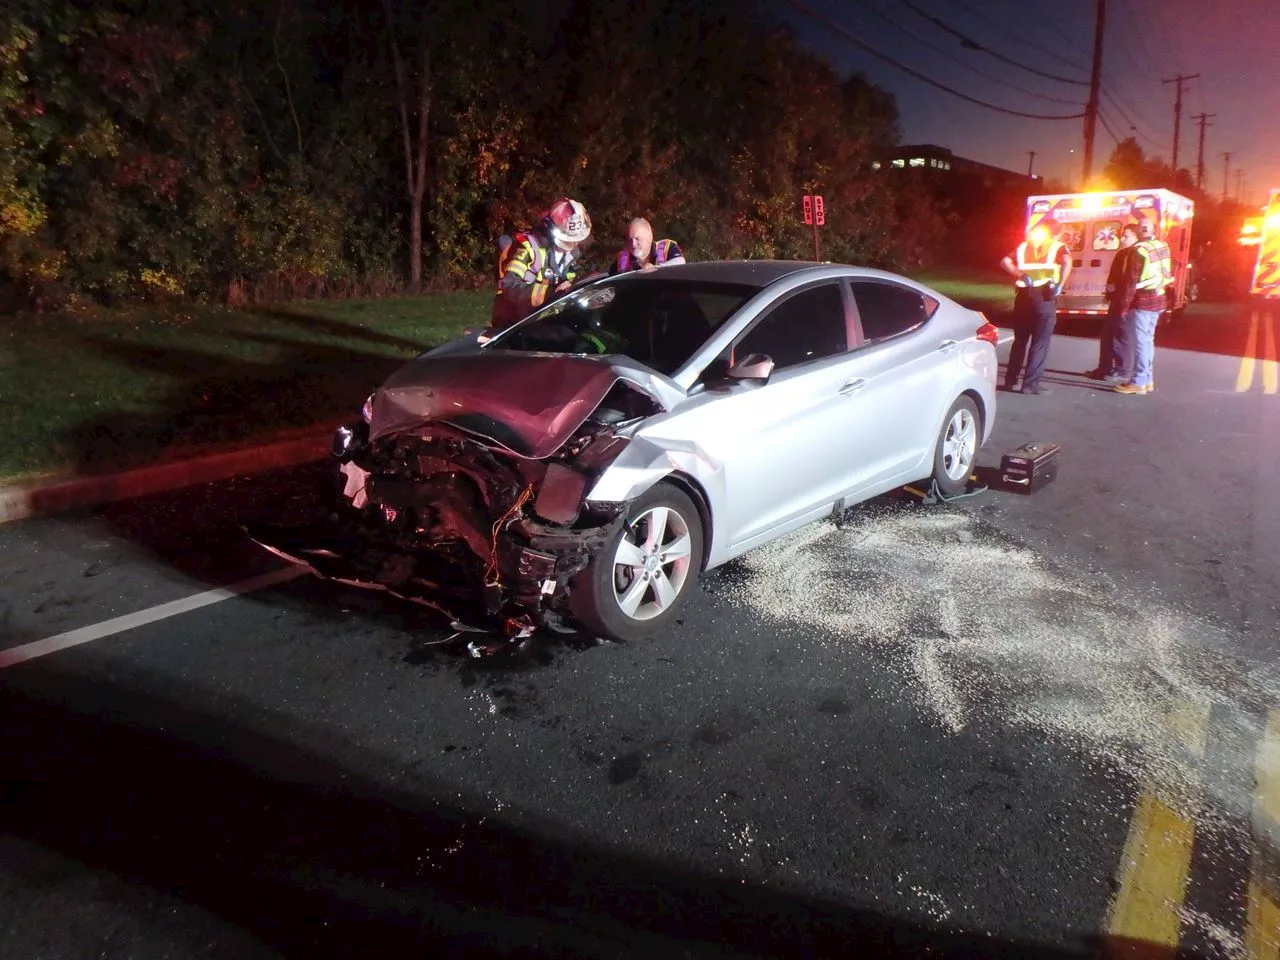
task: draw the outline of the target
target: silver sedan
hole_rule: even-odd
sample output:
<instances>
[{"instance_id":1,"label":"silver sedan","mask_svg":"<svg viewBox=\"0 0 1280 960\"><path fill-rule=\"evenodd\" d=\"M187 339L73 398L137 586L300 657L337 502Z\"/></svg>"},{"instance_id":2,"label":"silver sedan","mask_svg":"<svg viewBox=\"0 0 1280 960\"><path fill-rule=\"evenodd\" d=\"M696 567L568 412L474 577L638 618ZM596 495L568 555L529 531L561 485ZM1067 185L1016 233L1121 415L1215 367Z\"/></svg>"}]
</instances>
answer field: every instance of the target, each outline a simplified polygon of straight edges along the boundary
<instances>
[{"instance_id":1,"label":"silver sedan","mask_svg":"<svg viewBox=\"0 0 1280 960\"><path fill-rule=\"evenodd\" d=\"M660 631L687 601L696 575L798 528L907 483L933 480L944 494L962 491L996 413L997 331L984 317L909 279L872 269L800 262L746 261L677 265L588 283L492 338L471 334L409 362L371 396L361 421L341 429L334 443L351 534L340 548L272 548L321 574L430 603L458 619L488 619L512 634L547 625L629 640Z\"/></svg>"}]
</instances>

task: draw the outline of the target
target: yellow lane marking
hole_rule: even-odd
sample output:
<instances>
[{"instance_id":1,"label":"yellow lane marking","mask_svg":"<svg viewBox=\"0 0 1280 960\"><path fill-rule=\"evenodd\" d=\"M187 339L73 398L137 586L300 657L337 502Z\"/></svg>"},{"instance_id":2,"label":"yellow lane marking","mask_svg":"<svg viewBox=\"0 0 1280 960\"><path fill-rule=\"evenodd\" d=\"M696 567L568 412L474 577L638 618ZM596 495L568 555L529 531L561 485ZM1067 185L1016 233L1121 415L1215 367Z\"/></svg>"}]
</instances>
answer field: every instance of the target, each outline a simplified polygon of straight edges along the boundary
<instances>
[{"instance_id":1,"label":"yellow lane marking","mask_svg":"<svg viewBox=\"0 0 1280 960\"><path fill-rule=\"evenodd\" d=\"M1258 340L1259 314L1255 309L1251 314L1250 327L1244 355L1241 359L1241 364L1236 383L1236 392L1246 392L1252 384L1256 362L1254 356L1256 352Z\"/></svg>"},{"instance_id":2,"label":"yellow lane marking","mask_svg":"<svg viewBox=\"0 0 1280 960\"><path fill-rule=\"evenodd\" d=\"M1250 880L1248 891L1247 928L1245 943L1245 956L1251 960L1273 960L1280 955L1280 909L1256 880Z\"/></svg>"},{"instance_id":3,"label":"yellow lane marking","mask_svg":"<svg viewBox=\"0 0 1280 960\"><path fill-rule=\"evenodd\" d=\"M1263 321L1265 335L1264 342L1264 359L1262 365L1262 376L1265 394L1276 394L1280 376L1278 376L1276 339L1273 314L1269 311L1264 314Z\"/></svg>"},{"instance_id":4,"label":"yellow lane marking","mask_svg":"<svg viewBox=\"0 0 1280 960\"><path fill-rule=\"evenodd\" d=\"M1254 851L1251 861L1251 874L1247 892L1246 956L1252 960L1275 960L1280 957L1280 907L1276 899L1280 895L1276 867L1278 855L1273 845L1280 834L1280 710L1273 710L1269 712L1266 730L1257 750L1254 769L1255 781L1253 814L1254 828Z\"/></svg>"},{"instance_id":5,"label":"yellow lane marking","mask_svg":"<svg viewBox=\"0 0 1280 960\"><path fill-rule=\"evenodd\" d=\"M1161 799L1158 784L1146 783L1140 792L1118 871L1118 890L1107 916L1105 930L1111 939L1111 955L1172 956L1179 942L1180 909L1186 893L1194 836L1194 825ZM1166 719L1169 727L1194 758L1203 758L1207 741L1210 712L1209 704L1178 703Z\"/></svg>"}]
</instances>

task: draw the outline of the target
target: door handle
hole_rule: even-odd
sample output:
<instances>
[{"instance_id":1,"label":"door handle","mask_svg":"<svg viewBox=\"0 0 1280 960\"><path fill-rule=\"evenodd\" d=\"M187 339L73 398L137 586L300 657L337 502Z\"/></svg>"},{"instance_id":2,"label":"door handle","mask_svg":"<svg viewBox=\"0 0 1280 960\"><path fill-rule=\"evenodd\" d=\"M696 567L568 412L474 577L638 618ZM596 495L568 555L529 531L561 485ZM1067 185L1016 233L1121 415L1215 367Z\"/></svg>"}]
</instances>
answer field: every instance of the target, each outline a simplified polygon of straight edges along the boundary
<instances>
[{"instance_id":1,"label":"door handle","mask_svg":"<svg viewBox=\"0 0 1280 960\"><path fill-rule=\"evenodd\" d=\"M866 385L867 380L862 378L851 380L842 385L838 392L842 396L849 396L858 392Z\"/></svg>"},{"instance_id":2,"label":"door handle","mask_svg":"<svg viewBox=\"0 0 1280 960\"><path fill-rule=\"evenodd\" d=\"M939 351L948 351L957 346L958 341L951 339L947 339L942 341L938 347Z\"/></svg>"}]
</instances>

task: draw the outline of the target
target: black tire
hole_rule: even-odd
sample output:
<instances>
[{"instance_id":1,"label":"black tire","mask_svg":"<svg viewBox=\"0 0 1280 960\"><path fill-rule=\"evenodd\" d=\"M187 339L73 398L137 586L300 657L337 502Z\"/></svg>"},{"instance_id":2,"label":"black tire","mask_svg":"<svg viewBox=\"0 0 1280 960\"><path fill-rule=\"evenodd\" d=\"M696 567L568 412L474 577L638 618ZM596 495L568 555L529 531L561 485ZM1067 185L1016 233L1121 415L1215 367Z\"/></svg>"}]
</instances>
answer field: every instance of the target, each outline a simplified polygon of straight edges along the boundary
<instances>
[{"instance_id":1,"label":"black tire","mask_svg":"<svg viewBox=\"0 0 1280 960\"><path fill-rule=\"evenodd\" d=\"M701 518L691 498L671 484L659 483L628 505L625 524L571 584L570 604L573 614L588 632L623 641L639 640L662 631L676 617L686 601L701 570L703 557L703 531ZM663 561L664 552L648 550L645 542L654 531L655 511L665 508L662 540L654 546L670 548L687 535L687 543L676 548L680 558ZM624 540L637 550L637 561L646 553L653 555L647 580L642 567L619 562L620 551L625 553ZM659 573L668 586L675 588L673 596L660 589ZM631 613L626 609L627 601L636 601Z\"/></svg>"},{"instance_id":2,"label":"black tire","mask_svg":"<svg viewBox=\"0 0 1280 960\"><path fill-rule=\"evenodd\" d=\"M975 464L977 450L981 443L982 424L976 403L968 395L957 398L947 413L935 444L932 479L943 494L948 496L962 493L966 488Z\"/></svg>"}]
</instances>

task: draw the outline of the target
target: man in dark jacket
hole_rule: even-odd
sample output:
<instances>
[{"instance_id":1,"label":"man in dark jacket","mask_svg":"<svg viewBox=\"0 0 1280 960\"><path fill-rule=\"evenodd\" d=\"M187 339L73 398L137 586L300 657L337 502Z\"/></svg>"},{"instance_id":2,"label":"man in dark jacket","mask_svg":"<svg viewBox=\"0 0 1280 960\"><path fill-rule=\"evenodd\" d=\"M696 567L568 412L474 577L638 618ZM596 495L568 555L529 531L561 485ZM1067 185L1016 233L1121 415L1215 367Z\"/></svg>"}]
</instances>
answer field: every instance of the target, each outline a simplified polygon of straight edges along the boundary
<instances>
[{"instance_id":1,"label":"man in dark jacket","mask_svg":"<svg viewBox=\"0 0 1280 960\"><path fill-rule=\"evenodd\" d=\"M1108 274L1106 290L1108 309L1100 334L1098 366L1087 374L1090 378L1115 384L1126 382L1132 375L1134 363L1134 340L1124 320L1124 315L1133 297L1135 279L1132 273L1133 248L1138 238L1138 225L1130 223L1122 228L1119 240L1119 245Z\"/></svg>"}]
</instances>

